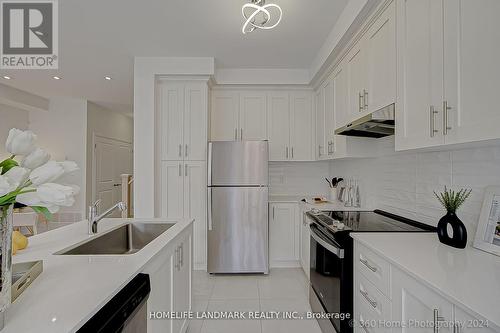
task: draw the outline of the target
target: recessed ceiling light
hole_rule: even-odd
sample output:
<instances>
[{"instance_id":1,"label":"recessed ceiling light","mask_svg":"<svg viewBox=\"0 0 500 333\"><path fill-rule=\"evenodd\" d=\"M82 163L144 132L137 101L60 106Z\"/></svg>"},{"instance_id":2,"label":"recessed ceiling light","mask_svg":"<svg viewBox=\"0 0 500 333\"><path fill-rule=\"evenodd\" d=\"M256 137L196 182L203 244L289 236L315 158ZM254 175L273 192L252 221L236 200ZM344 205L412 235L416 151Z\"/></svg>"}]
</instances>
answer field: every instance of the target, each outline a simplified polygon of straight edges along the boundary
<instances>
[{"instance_id":1,"label":"recessed ceiling light","mask_svg":"<svg viewBox=\"0 0 500 333\"><path fill-rule=\"evenodd\" d=\"M4 79L9 80L12 78L9 76L3 76Z\"/></svg>"},{"instance_id":2,"label":"recessed ceiling light","mask_svg":"<svg viewBox=\"0 0 500 333\"><path fill-rule=\"evenodd\" d=\"M104 79L109 81L112 80L112 77L108 76L103 77L106 78Z\"/></svg>"},{"instance_id":3,"label":"recessed ceiling light","mask_svg":"<svg viewBox=\"0 0 500 333\"><path fill-rule=\"evenodd\" d=\"M60 80L62 78L58 76L53 76L53 79L58 80Z\"/></svg>"}]
</instances>

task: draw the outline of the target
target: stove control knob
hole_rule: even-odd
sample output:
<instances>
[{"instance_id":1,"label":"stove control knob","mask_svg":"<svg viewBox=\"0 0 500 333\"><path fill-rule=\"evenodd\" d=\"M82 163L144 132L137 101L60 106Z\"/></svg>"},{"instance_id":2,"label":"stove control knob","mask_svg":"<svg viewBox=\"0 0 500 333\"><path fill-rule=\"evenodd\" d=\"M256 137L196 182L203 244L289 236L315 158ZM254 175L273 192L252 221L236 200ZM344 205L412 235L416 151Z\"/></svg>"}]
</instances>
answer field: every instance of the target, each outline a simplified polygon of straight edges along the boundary
<instances>
[{"instance_id":1,"label":"stove control knob","mask_svg":"<svg viewBox=\"0 0 500 333\"><path fill-rule=\"evenodd\" d=\"M339 224L336 224L337 229L339 230L343 230L345 227L346 226L342 223L337 223Z\"/></svg>"}]
</instances>

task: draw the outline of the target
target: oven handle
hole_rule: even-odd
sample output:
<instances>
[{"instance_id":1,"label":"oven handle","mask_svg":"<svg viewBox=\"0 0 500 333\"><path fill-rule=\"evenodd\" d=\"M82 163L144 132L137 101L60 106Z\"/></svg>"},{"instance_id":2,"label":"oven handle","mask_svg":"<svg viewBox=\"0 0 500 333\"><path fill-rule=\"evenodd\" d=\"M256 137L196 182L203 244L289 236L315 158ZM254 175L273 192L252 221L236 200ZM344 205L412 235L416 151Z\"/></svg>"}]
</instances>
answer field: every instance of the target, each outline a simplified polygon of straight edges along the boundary
<instances>
[{"instance_id":1,"label":"oven handle","mask_svg":"<svg viewBox=\"0 0 500 333\"><path fill-rule=\"evenodd\" d=\"M315 241L326 249L330 252L334 254L341 259L345 258L344 257L344 250L336 247L331 244L328 243L324 240L311 228L311 236Z\"/></svg>"}]
</instances>

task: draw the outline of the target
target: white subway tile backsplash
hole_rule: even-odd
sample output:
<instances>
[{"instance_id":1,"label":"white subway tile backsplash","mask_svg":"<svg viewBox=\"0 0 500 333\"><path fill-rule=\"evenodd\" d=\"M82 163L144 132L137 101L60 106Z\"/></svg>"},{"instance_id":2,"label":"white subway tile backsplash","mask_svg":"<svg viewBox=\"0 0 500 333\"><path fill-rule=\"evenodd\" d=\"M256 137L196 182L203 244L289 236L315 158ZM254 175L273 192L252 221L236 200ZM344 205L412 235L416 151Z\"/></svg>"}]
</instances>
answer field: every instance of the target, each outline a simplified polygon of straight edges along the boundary
<instances>
[{"instance_id":1,"label":"white subway tile backsplash","mask_svg":"<svg viewBox=\"0 0 500 333\"><path fill-rule=\"evenodd\" d=\"M328 186L325 180L329 175L329 162L270 162L269 167L270 195L294 195L315 196L319 195L326 196L328 193Z\"/></svg>"},{"instance_id":2,"label":"white subway tile backsplash","mask_svg":"<svg viewBox=\"0 0 500 333\"><path fill-rule=\"evenodd\" d=\"M394 152L394 145L393 138L380 139L379 147L380 157L365 159L335 160L330 162L330 176L356 177L367 186L361 188L362 200L372 202L373 206L396 214L415 219L430 225L437 225L438 219L444 215L444 211L435 197L433 191L442 191L445 186L454 189L469 188L473 190L469 199L461 208L458 213L467 228L469 235L469 242L473 240L482 204L485 187L492 185L500 185L500 145L447 151L417 152Z\"/></svg>"}]
</instances>

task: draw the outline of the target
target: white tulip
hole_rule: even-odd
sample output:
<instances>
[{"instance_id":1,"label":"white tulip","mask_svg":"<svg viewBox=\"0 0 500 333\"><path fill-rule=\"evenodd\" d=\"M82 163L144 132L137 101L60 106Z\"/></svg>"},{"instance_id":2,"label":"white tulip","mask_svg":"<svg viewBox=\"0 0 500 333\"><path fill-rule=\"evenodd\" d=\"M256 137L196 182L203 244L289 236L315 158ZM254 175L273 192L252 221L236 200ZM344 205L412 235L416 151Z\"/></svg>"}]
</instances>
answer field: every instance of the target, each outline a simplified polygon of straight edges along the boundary
<instances>
[{"instance_id":1,"label":"white tulip","mask_svg":"<svg viewBox=\"0 0 500 333\"><path fill-rule=\"evenodd\" d=\"M59 206L66 206L68 207L74 205L74 196L79 192L79 188L76 189L70 186L66 186L58 184L52 183L46 183L48 184L43 184L38 187L36 192L41 201L47 204L51 204Z\"/></svg>"},{"instance_id":2,"label":"white tulip","mask_svg":"<svg viewBox=\"0 0 500 333\"><path fill-rule=\"evenodd\" d=\"M32 170L41 166L48 162L50 159L50 155L42 149L41 148L37 148L25 157L21 163L21 166Z\"/></svg>"},{"instance_id":3,"label":"white tulip","mask_svg":"<svg viewBox=\"0 0 500 333\"><path fill-rule=\"evenodd\" d=\"M14 155L27 155L31 153L35 148L34 143L36 139L36 135L30 131L24 131L14 128L9 131L9 134L5 146L7 151Z\"/></svg>"},{"instance_id":4,"label":"white tulip","mask_svg":"<svg viewBox=\"0 0 500 333\"><path fill-rule=\"evenodd\" d=\"M64 167L59 163L54 161L50 161L45 164L37 168L32 171L29 177L31 182L36 186L46 183L52 182L61 176L65 173Z\"/></svg>"},{"instance_id":5,"label":"white tulip","mask_svg":"<svg viewBox=\"0 0 500 333\"><path fill-rule=\"evenodd\" d=\"M16 188L17 187L13 187L8 178L4 175L0 175L0 197L1 197L15 190Z\"/></svg>"},{"instance_id":6,"label":"white tulip","mask_svg":"<svg viewBox=\"0 0 500 333\"><path fill-rule=\"evenodd\" d=\"M79 170L79 168L78 166L75 162L71 161L64 161L59 163L63 168L65 173L70 173Z\"/></svg>"},{"instance_id":7,"label":"white tulip","mask_svg":"<svg viewBox=\"0 0 500 333\"><path fill-rule=\"evenodd\" d=\"M17 195L16 200L18 202L27 206L41 206L42 202L36 192L27 192L29 193L24 193ZM32 188L26 188L23 190L35 190Z\"/></svg>"},{"instance_id":8,"label":"white tulip","mask_svg":"<svg viewBox=\"0 0 500 333\"><path fill-rule=\"evenodd\" d=\"M27 179L30 171L28 169L21 167L17 166L12 168L7 172L4 175L10 183L14 188L18 188L19 186L24 184L24 183Z\"/></svg>"}]
</instances>

